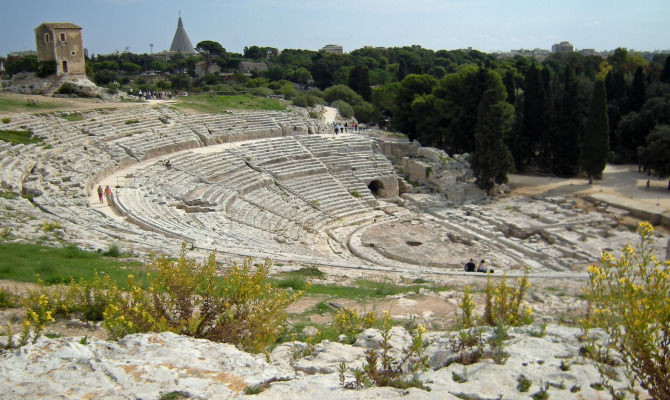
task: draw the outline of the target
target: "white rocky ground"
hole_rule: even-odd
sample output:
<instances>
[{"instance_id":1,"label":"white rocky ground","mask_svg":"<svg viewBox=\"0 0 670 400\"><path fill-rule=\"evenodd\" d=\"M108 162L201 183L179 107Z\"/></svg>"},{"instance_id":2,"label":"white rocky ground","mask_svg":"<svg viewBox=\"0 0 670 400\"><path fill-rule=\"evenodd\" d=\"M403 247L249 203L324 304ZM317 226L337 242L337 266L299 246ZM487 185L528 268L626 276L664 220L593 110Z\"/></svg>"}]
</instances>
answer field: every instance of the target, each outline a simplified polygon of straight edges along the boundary
<instances>
[{"instance_id":1,"label":"white rocky ground","mask_svg":"<svg viewBox=\"0 0 670 400\"><path fill-rule=\"evenodd\" d=\"M435 399L528 399L545 384L551 399L608 399L605 392L595 390L591 385L601 380L591 360L580 356L579 329L548 325L544 337L531 337L530 330L539 328L524 327L512 329L503 349L510 355L505 364L496 364L490 357L470 365L449 362L456 354L450 349L455 333L435 332L426 335L430 368L415 375L429 387L430 391L418 389L369 388L361 390L346 389L340 386L338 364L344 361L350 369L364 366L364 351L369 348L378 349L381 338L378 330L370 329L360 334L354 345L325 342L316 345L312 354L301 358L293 355L306 344L297 342L286 343L274 349L269 355L244 353L230 345L189 338L169 333L130 335L114 343L90 338L83 344L81 338L40 339L35 343L0 355L0 381L4 399L42 398L95 399L158 399L161 394L179 392L191 399L222 399L245 398L244 388L268 382L268 387L255 397L271 399L363 399L386 398ZM400 357L402 349L409 346L410 336L403 328L395 327L392 332L393 355ZM529 392L522 393L516 388L521 375L533 382ZM486 341L492 336L492 329L486 329L483 336ZM622 367L614 367L619 380L623 375ZM353 374L348 370L345 381L353 382ZM459 384L453 375L459 375L466 380ZM615 380L614 385L619 388L623 382Z\"/></svg>"}]
</instances>

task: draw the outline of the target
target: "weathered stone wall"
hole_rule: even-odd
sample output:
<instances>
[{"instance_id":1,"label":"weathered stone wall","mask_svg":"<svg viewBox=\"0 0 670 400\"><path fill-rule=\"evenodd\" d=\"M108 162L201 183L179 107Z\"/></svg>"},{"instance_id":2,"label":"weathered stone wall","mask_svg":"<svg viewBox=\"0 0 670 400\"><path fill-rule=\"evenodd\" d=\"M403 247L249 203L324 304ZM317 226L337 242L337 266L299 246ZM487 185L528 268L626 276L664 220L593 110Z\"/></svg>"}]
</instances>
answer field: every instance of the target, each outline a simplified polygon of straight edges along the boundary
<instances>
[{"instance_id":1,"label":"weathered stone wall","mask_svg":"<svg viewBox=\"0 0 670 400\"><path fill-rule=\"evenodd\" d=\"M85 75L85 65L82 41L81 29L75 28L51 28L44 24L35 29L38 61L52 60L56 61L57 67L57 75Z\"/></svg>"}]
</instances>

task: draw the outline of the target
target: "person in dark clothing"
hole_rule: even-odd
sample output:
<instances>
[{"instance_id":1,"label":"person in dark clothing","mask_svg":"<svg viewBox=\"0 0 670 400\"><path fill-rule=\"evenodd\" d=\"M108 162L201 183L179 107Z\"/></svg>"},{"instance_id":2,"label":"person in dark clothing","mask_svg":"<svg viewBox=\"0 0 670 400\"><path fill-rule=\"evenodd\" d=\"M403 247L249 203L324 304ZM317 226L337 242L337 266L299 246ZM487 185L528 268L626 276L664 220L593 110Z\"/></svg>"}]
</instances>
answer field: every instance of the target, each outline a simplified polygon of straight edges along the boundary
<instances>
[{"instance_id":1,"label":"person in dark clothing","mask_svg":"<svg viewBox=\"0 0 670 400\"><path fill-rule=\"evenodd\" d=\"M464 270L467 272L474 272L475 270L475 264L472 258L465 264Z\"/></svg>"}]
</instances>

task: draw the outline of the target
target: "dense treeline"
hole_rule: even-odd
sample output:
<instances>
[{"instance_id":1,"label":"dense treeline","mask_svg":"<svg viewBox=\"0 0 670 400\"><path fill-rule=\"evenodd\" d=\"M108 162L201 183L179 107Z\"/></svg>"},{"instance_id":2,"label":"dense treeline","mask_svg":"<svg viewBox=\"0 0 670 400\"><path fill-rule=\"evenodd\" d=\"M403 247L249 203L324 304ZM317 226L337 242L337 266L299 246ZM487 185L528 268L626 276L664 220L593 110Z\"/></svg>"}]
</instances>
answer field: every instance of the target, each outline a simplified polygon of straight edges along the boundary
<instances>
[{"instance_id":1,"label":"dense treeline","mask_svg":"<svg viewBox=\"0 0 670 400\"><path fill-rule=\"evenodd\" d=\"M207 90L244 89L259 94L280 93L301 107L324 103L336 106L344 117L354 116L361 122L377 123L402 132L425 145L441 148L450 153L472 153L479 184L487 189L506 180L506 175L510 170L547 172L560 176L574 176L581 173L590 178L599 178L606 162L637 163L660 175L670 175L670 148L666 152L661 144L670 140L670 86L670 57L659 54L648 60L619 48L606 58L575 53L556 53L541 61L520 56L502 59L474 50L433 51L416 46L397 48L363 48L341 55L305 50L250 46L241 54L228 52L216 41L204 41L197 44L198 55L193 56L173 55L167 61L145 54L140 55L128 53L92 56L87 62L87 74L99 84L138 85L142 88ZM265 62L269 68L248 77L235 72L231 81L222 81L218 75L207 74L196 78L195 66L198 61L219 65L224 72L234 72L242 60ZM161 78L148 81L131 77L156 72ZM36 71L34 59L25 65ZM8 61L6 69L16 68Z\"/></svg>"}]
</instances>

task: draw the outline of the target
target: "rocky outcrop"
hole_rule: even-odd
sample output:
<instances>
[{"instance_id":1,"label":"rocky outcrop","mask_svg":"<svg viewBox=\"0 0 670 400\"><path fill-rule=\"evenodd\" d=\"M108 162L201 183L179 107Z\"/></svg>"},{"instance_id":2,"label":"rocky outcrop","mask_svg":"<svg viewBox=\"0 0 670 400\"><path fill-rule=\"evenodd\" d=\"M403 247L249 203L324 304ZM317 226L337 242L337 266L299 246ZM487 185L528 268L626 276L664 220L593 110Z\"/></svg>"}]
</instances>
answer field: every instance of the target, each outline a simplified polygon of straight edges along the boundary
<instances>
[{"instance_id":1,"label":"rocky outcrop","mask_svg":"<svg viewBox=\"0 0 670 400\"><path fill-rule=\"evenodd\" d=\"M340 384L338 365L343 361L350 368L345 375L345 382L353 381L352 368L363 368L366 349L379 349L380 332L371 328L361 333L353 346L325 341L310 348L305 343L293 342L281 345L268 355L254 355L240 351L231 345L190 338L168 333L151 333L130 335L116 342L76 338L40 339L19 349L8 351L1 355L0 378L4 399L53 398L157 399L161 394L180 392L187 399L222 399L245 398L245 388L256 385L267 386L257 397L264 399L366 399L379 398L446 399L466 398L475 399L526 399L546 384L551 399L606 398L605 393L596 390L590 386L601 381L592 360L579 356L580 343L577 339L580 329L560 326L547 326L544 338L530 335L531 327L511 328L503 349L509 355L505 363L499 364L486 357L468 366L453 362L458 357L456 332L428 332L423 336L429 344L425 350L430 362L430 369L416 374L431 390L380 388L357 390L344 389ZM409 344L410 336L403 328L394 327L391 336L392 353L397 359ZM626 385L622 367L612 367L615 388ZM522 376L533 382L528 392L519 392L517 385ZM485 344L493 335L492 329L488 328L481 334Z\"/></svg>"},{"instance_id":2,"label":"rocky outcrop","mask_svg":"<svg viewBox=\"0 0 670 400\"><path fill-rule=\"evenodd\" d=\"M380 139L381 143L380 148L385 156L392 160L400 173L404 174L411 183L429 186L436 191L443 194L453 203L460 204L467 202L480 201L486 198L486 193L480 189L474 184L474 178L468 161L468 154L459 154L452 157L442 150L428 147L421 147L418 142L391 141L384 139ZM400 190L402 194L408 190Z\"/></svg>"}]
</instances>

